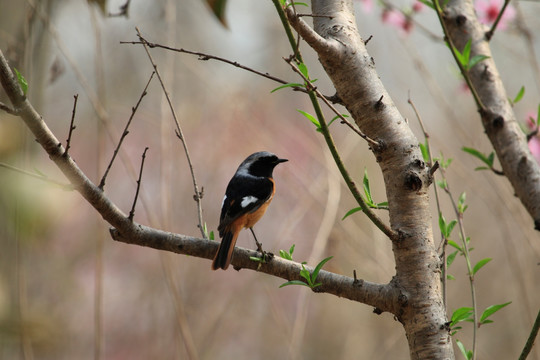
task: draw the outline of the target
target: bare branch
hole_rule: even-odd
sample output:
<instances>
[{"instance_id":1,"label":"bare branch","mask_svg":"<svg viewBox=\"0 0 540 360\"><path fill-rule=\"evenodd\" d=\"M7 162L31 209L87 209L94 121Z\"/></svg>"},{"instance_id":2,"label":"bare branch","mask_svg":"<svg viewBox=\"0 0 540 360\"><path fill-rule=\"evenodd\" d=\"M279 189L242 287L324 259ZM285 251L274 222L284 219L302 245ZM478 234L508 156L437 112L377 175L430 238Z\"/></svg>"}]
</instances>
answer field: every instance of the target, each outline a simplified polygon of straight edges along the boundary
<instances>
[{"instance_id":1,"label":"bare branch","mask_svg":"<svg viewBox=\"0 0 540 360\"><path fill-rule=\"evenodd\" d=\"M106 178L112 166L114 161L125 138L129 133L128 129L137 110L143 99L147 94L147 90L150 83L155 73L153 71L147 83L136 104L132 109L132 112L125 127L123 132L115 149L112 157L101 180L99 184L99 189L103 189L105 185Z\"/></svg>"},{"instance_id":2,"label":"bare branch","mask_svg":"<svg viewBox=\"0 0 540 360\"><path fill-rule=\"evenodd\" d=\"M2 110L9 114L17 116L19 112L17 109L14 109L6 105L1 102L0 103L0 110Z\"/></svg>"},{"instance_id":3,"label":"bare branch","mask_svg":"<svg viewBox=\"0 0 540 360\"><path fill-rule=\"evenodd\" d=\"M67 156L70 148L71 143L72 133L76 126L74 126L74 121L76 112L76 108L78 99L78 94L77 94L75 95L74 96L74 101L70 126L68 136L66 143L66 146L64 156Z\"/></svg>"},{"instance_id":4,"label":"bare branch","mask_svg":"<svg viewBox=\"0 0 540 360\"><path fill-rule=\"evenodd\" d=\"M176 130L184 149L191 175L194 189L195 196L194 198L197 204L198 222L199 222L198 226L203 237L203 238L207 238L204 229L204 223L202 213L202 193L199 189L195 175L193 166L189 152L186 140L183 133L169 94L166 88L156 64L148 49L149 47L142 36L138 28L136 28L137 34L142 43L146 53L156 73L168 103L176 126Z\"/></svg>"},{"instance_id":5,"label":"bare branch","mask_svg":"<svg viewBox=\"0 0 540 360\"><path fill-rule=\"evenodd\" d=\"M188 50L183 48L176 48L168 46L150 42L141 36L139 41L121 41L120 44L145 44L151 48L159 48L175 52L188 54L198 56L198 59L202 61L213 60L220 61L241 69L255 74L268 79L284 85L291 83L274 76L266 72L262 72L241 64L235 61L230 60L217 56L200 52ZM339 103L339 99L335 97L320 95L335 103ZM291 88L296 91L307 93L306 89L295 86Z\"/></svg>"},{"instance_id":6,"label":"bare branch","mask_svg":"<svg viewBox=\"0 0 540 360\"><path fill-rule=\"evenodd\" d=\"M139 175L137 182L136 192L134 198L131 210L128 217L130 221L133 221L133 219L135 211L136 204L138 197L140 188L144 164L146 156L146 152L150 148L146 147L142 155L142 157Z\"/></svg>"},{"instance_id":7,"label":"bare branch","mask_svg":"<svg viewBox=\"0 0 540 360\"><path fill-rule=\"evenodd\" d=\"M331 40L326 39L320 35L314 30L300 17L295 12L292 7L286 7L285 12L289 21L292 26L302 37L315 51L320 52L328 53L334 50ZM329 17L332 19L335 17Z\"/></svg>"},{"instance_id":8,"label":"bare branch","mask_svg":"<svg viewBox=\"0 0 540 360\"><path fill-rule=\"evenodd\" d=\"M21 109L20 116L49 156L69 180L73 186L83 197L106 221L114 227L111 231L111 235L115 240L130 244L134 244L197 257L212 259L218 247L218 242L177 234L169 233L142 225L130 220L105 194L100 188L91 182L70 156L64 156L65 150L30 103L24 96L3 55L0 50L0 82L15 107ZM400 302L395 300L403 297L395 283L383 284L377 284L359 280L355 282L352 278L321 270L317 279L324 284L315 291L324 292L364 303L394 314L398 314ZM236 247L234 251L233 265L237 268L244 268L261 272L288 280L301 280L300 273L303 264L274 257L272 261L261 265L257 262L252 261L250 257L258 256L255 251ZM306 266L312 272L313 268Z\"/></svg>"},{"instance_id":9,"label":"bare branch","mask_svg":"<svg viewBox=\"0 0 540 360\"><path fill-rule=\"evenodd\" d=\"M321 270L317 279L323 285L314 289L315 292L331 294L354 301L358 301L391 313L397 310L395 306L399 293L392 282L388 284L378 284L360 279L355 279L327 271ZM111 229L111 234L114 240L130 244L138 245L212 260L219 245L219 242L166 232L150 228L139 224L137 236L130 237L124 235L116 229ZM269 261L262 264L251 259L261 255L256 251L236 246L234 251L231 263L236 270L248 269L275 276L287 280L305 280L300 275L302 263L286 260L276 255ZM313 272L313 267L304 265L308 271Z\"/></svg>"}]
</instances>

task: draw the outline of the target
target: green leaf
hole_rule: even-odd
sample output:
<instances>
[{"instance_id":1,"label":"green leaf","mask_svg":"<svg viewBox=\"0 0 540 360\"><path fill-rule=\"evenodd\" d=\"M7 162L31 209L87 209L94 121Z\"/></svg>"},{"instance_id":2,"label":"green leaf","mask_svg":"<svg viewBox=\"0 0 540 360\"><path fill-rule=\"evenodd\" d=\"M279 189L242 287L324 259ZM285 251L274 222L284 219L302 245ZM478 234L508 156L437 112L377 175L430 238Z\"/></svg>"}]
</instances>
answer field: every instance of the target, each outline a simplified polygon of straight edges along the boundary
<instances>
[{"instance_id":1,"label":"green leaf","mask_svg":"<svg viewBox=\"0 0 540 360\"><path fill-rule=\"evenodd\" d=\"M452 220L447 226L447 238L449 238L453 230L453 229L457 223L457 220Z\"/></svg>"},{"instance_id":2,"label":"green leaf","mask_svg":"<svg viewBox=\"0 0 540 360\"><path fill-rule=\"evenodd\" d=\"M388 203L386 200L385 202L381 202L376 204L376 207L380 209L387 209L388 211Z\"/></svg>"},{"instance_id":3,"label":"green leaf","mask_svg":"<svg viewBox=\"0 0 540 360\"><path fill-rule=\"evenodd\" d=\"M292 244L289 250L289 254L291 255L291 258L293 254L295 249L295 244Z\"/></svg>"},{"instance_id":4,"label":"green leaf","mask_svg":"<svg viewBox=\"0 0 540 360\"><path fill-rule=\"evenodd\" d=\"M369 180L367 170L366 168L364 172L363 183L364 192L366 196L366 198L368 203L373 203L372 197L371 194Z\"/></svg>"},{"instance_id":5,"label":"green leaf","mask_svg":"<svg viewBox=\"0 0 540 360\"><path fill-rule=\"evenodd\" d=\"M480 318L480 323L486 323L486 319L493 314L498 311L510 304L511 304L511 301L503 304L493 305L486 308Z\"/></svg>"},{"instance_id":6,"label":"green leaf","mask_svg":"<svg viewBox=\"0 0 540 360\"><path fill-rule=\"evenodd\" d=\"M343 221L344 219L353 214L359 211L362 211L362 208L361 207L358 207L354 208L350 210L345 214L341 220Z\"/></svg>"},{"instance_id":7,"label":"green leaf","mask_svg":"<svg viewBox=\"0 0 540 360\"><path fill-rule=\"evenodd\" d=\"M523 98L525 92L525 88L526 87L522 86L519 91L515 98L511 101L513 105L517 103Z\"/></svg>"},{"instance_id":8,"label":"green leaf","mask_svg":"<svg viewBox=\"0 0 540 360\"><path fill-rule=\"evenodd\" d=\"M340 116L336 115L336 117L335 115L333 119L332 117L332 120L328 123L327 127L329 127L335 120L340 119ZM345 118L350 117L346 114L341 114L341 116Z\"/></svg>"},{"instance_id":9,"label":"green leaf","mask_svg":"<svg viewBox=\"0 0 540 360\"><path fill-rule=\"evenodd\" d=\"M464 192L462 192L459 197L458 200L458 212L461 214L463 214L466 210L468 207L469 206L465 204L466 198L466 193Z\"/></svg>"},{"instance_id":10,"label":"green leaf","mask_svg":"<svg viewBox=\"0 0 540 360\"><path fill-rule=\"evenodd\" d=\"M421 143L419 143L419 145L422 155L424 162L428 163L429 161L429 154L427 144L427 139L425 144Z\"/></svg>"},{"instance_id":11,"label":"green leaf","mask_svg":"<svg viewBox=\"0 0 540 360\"><path fill-rule=\"evenodd\" d=\"M309 74L307 66L306 67L305 63L299 63L298 66L298 68L304 76L305 77L308 79L309 79Z\"/></svg>"},{"instance_id":12,"label":"green leaf","mask_svg":"<svg viewBox=\"0 0 540 360\"><path fill-rule=\"evenodd\" d=\"M493 164L493 160L491 160L482 153L479 151L473 148L466 147L462 147L462 151L466 152L474 156L479 159L491 168L492 164Z\"/></svg>"},{"instance_id":13,"label":"green leaf","mask_svg":"<svg viewBox=\"0 0 540 360\"><path fill-rule=\"evenodd\" d=\"M540 105L539 103L538 109L536 122L536 126L539 127L540 125Z\"/></svg>"},{"instance_id":14,"label":"green leaf","mask_svg":"<svg viewBox=\"0 0 540 360\"><path fill-rule=\"evenodd\" d=\"M461 341L457 340L456 339L456 343L461 352L465 358L465 359L470 360L472 357L472 351L467 351L464 345Z\"/></svg>"},{"instance_id":15,"label":"green leaf","mask_svg":"<svg viewBox=\"0 0 540 360\"><path fill-rule=\"evenodd\" d=\"M227 27L226 21L225 18L225 9L227 2L227 0L206 0L207 3L216 17L222 24L223 26Z\"/></svg>"},{"instance_id":16,"label":"green leaf","mask_svg":"<svg viewBox=\"0 0 540 360\"><path fill-rule=\"evenodd\" d=\"M488 165L491 167L493 167L495 153L492 151L488 156Z\"/></svg>"},{"instance_id":17,"label":"green leaf","mask_svg":"<svg viewBox=\"0 0 540 360\"><path fill-rule=\"evenodd\" d=\"M464 48L462 53L460 54L462 55L460 61L462 65L468 69L468 67L470 56L472 41L472 39L469 39Z\"/></svg>"},{"instance_id":18,"label":"green leaf","mask_svg":"<svg viewBox=\"0 0 540 360\"><path fill-rule=\"evenodd\" d=\"M312 122L317 128L318 129L320 129L320 124L318 120L312 115L304 111L297 109L298 113L299 112Z\"/></svg>"},{"instance_id":19,"label":"green leaf","mask_svg":"<svg viewBox=\"0 0 540 360\"><path fill-rule=\"evenodd\" d=\"M279 250L280 257L285 259L293 261L292 260L292 258L289 253L283 250Z\"/></svg>"},{"instance_id":20,"label":"green leaf","mask_svg":"<svg viewBox=\"0 0 540 360\"><path fill-rule=\"evenodd\" d=\"M468 70L468 66L470 57L471 45L471 40L473 39L469 39L464 48L462 52L459 51L455 48L453 48L453 51L460 64L467 70Z\"/></svg>"},{"instance_id":21,"label":"green leaf","mask_svg":"<svg viewBox=\"0 0 540 360\"><path fill-rule=\"evenodd\" d=\"M452 246L453 247L458 250L458 251L462 253L463 251L463 250L460 245L459 245L455 242L451 240L448 240L448 245Z\"/></svg>"},{"instance_id":22,"label":"green leaf","mask_svg":"<svg viewBox=\"0 0 540 360\"><path fill-rule=\"evenodd\" d=\"M299 83L288 83L283 85L282 85L272 90L271 93L273 93L281 89L289 87L295 87L304 88L304 85Z\"/></svg>"},{"instance_id":23,"label":"green leaf","mask_svg":"<svg viewBox=\"0 0 540 360\"><path fill-rule=\"evenodd\" d=\"M210 240L215 240L215 235L214 231L211 231L209 235Z\"/></svg>"},{"instance_id":24,"label":"green leaf","mask_svg":"<svg viewBox=\"0 0 540 360\"><path fill-rule=\"evenodd\" d=\"M292 255L293 255L295 247L295 244L293 244L290 248L288 252L284 250L279 250L280 257L285 258L283 259L291 260L292 262L293 258Z\"/></svg>"},{"instance_id":25,"label":"green leaf","mask_svg":"<svg viewBox=\"0 0 540 360\"><path fill-rule=\"evenodd\" d=\"M26 80L22 74L15 68L14 69L14 70L16 74L18 82L22 90L24 95L26 95L28 90L28 84Z\"/></svg>"},{"instance_id":26,"label":"green leaf","mask_svg":"<svg viewBox=\"0 0 540 360\"><path fill-rule=\"evenodd\" d=\"M447 188L447 183L446 179L444 179L436 181L437 184L440 188L445 189Z\"/></svg>"},{"instance_id":27,"label":"green leaf","mask_svg":"<svg viewBox=\"0 0 540 360\"><path fill-rule=\"evenodd\" d=\"M451 317L451 322L450 326L452 327L456 324L460 322L465 321L470 318L473 313L473 308L469 307L463 307L456 309L453 313Z\"/></svg>"},{"instance_id":28,"label":"green leaf","mask_svg":"<svg viewBox=\"0 0 540 360\"><path fill-rule=\"evenodd\" d=\"M448 280L455 280L455 277L452 275L448 274L447 277Z\"/></svg>"},{"instance_id":29,"label":"green leaf","mask_svg":"<svg viewBox=\"0 0 540 360\"><path fill-rule=\"evenodd\" d=\"M435 8L432 2L427 0L419 0L421 3L434 10L435 10Z\"/></svg>"},{"instance_id":30,"label":"green leaf","mask_svg":"<svg viewBox=\"0 0 540 360\"><path fill-rule=\"evenodd\" d=\"M481 166L477 167L474 169L475 171L484 170L490 170L490 168L485 166Z\"/></svg>"},{"instance_id":31,"label":"green leaf","mask_svg":"<svg viewBox=\"0 0 540 360\"><path fill-rule=\"evenodd\" d=\"M250 260L261 263L263 263L264 259L265 258L261 258L250 256Z\"/></svg>"},{"instance_id":32,"label":"green leaf","mask_svg":"<svg viewBox=\"0 0 540 360\"><path fill-rule=\"evenodd\" d=\"M447 267L449 267L453 262L458 253L458 251L456 251L452 253L447 256Z\"/></svg>"},{"instance_id":33,"label":"green leaf","mask_svg":"<svg viewBox=\"0 0 540 360\"><path fill-rule=\"evenodd\" d=\"M453 229L457 223L457 221L453 219L450 223L446 223L446 221L442 213L439 213L439 227L441 232L447 240L450 236Z\"/></svg>"},{"instance_id":34,"label":"green leaf","mask_svg":"<svg viewBox=\"0 0 540 360\"><path fill-rule=\"evenodd\" d=\"M487 59L491 57L484 55L474 55L469 61L467 68L468 70L472 69L475 65L482 61L486 60Z\"/></svg>"},{"instance_id":35,"label":"green leaf","mask_svg":"<svg viewBox=\"0 0 540 360\"><path fill-rule=\"evenodd\" d=\"M313 282L315 282L320 271L326 262L327 262L333 258L333 255L322 260L315 268L311 276Z\"/></svg>"},{"instance_id":36,"label":"green leaf","mask_svg":"<svg viewBox=\"0 0 540 360\"><path fill-rule=\"evenodd\" d=\"M473 275L477 273L480 269L492 260L491 258L486 258L477 262L473 269Z\"/></svg>"},{"instance_id":37,"label":"green leaf","mask_svg":"<svg viewBox=\"0 0 540 360\"><path fill-rule=\"evenodd\" d=\"M292 285L297 285L308 286L309 288L309 285L302 281L298 280L294 280L286 282L279 286L279 288L281 288L285 286Z\"/></svg>"},{"instance_id":38,"label":"green leaf","mask_svg":"<svg viewBox=\"0 0 540 360\"><path fill-rule=\"evenodd\" d=\"M290 6L304 6L308 7L308 4L307 3L299 2L294 2L287 5Z\"/></svg>"}]
</instances>

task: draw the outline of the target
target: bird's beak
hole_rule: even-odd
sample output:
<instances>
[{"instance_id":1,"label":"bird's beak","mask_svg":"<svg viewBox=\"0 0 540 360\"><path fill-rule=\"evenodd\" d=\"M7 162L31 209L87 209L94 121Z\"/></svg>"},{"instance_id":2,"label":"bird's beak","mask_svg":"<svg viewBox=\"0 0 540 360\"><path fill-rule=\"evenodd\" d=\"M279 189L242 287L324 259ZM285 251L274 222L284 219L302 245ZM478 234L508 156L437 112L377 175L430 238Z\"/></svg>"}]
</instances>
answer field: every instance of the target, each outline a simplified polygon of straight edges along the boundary
<instances>
[{"instance_id":1,"label":"bird's beak","mask_svg":"<svg viewBox=\"0 0 540 360\"><path fill-rule=\"evenodd\" d=\"M278 165L280 163L286 162L289 160L287 159L278 159L277 161Z\"/></svg>"}]
</instances>

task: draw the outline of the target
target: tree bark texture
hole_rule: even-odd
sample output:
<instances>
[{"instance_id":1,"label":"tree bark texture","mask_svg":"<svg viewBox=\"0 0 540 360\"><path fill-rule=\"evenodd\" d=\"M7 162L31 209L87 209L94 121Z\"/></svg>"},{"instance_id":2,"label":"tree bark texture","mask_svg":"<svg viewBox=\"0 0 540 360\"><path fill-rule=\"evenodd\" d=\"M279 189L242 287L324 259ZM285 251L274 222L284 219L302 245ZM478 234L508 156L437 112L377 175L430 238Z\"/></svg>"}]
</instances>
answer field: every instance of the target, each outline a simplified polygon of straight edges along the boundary
<instances>
[{"instance_id":1,"label":"tree bark texture","mask_svg":"<svg viewBox=\"0 0 540 360\"><path fill-rule=\"evenodd\" d=\"M484 108L479 110L484 129L496 153L505 175L511 183L513 190L533 219L535 229L540 231L540 167L528 148L526 137L520 128L493 58L486 35L487 30L485 26L479 23L475 13L473 2L460 0L450 0L443 10L443 19L449 32L449 36L458 50L462 50L467 42L471 39L471 58L477 55L485 55L489 57L470 69L469 73L473 85L479 96Z\"/></svg>"},{"instance_id":2,"label":"tree bark texture","mask_svg":"<svg viewBox=\"0 0 540 360\"><path fill-rule=\"evenodd\" d=\"M444 325L447 320L440 279L440 260L434 245L429 206L428 188L431 183L429 169L422 160L417 140L385 89L375 69L375 61L369 54L357 29L352 0L344 1L313 0L312 5L314 16L314 29L295 14L293 8L287 8L287 15L291 24L317 53L320 61L334 85L338 95L362 132L380 144L372 150L382 170L388 199L391 228L401 236L392 243L396 265L396 274L390 284L398 291L399 296L395 298L394 314L404 326L412 359L454 359L451 337Z\"/></svg>"}]
</instances>

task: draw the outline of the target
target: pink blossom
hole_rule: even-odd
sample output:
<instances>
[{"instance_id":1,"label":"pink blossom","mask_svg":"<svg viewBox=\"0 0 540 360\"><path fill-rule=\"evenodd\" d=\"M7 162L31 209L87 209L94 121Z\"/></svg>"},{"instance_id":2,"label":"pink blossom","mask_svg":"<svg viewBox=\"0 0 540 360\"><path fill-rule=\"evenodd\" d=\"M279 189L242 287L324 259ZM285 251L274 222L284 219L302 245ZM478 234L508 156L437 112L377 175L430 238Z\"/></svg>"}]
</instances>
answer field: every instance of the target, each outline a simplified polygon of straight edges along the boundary
<instances>
[{"instance_id":1,"label":"pink blossom","mask_svg":"<svg viewBox=\"0 0 540 360\"><path fill-rule=\"evenodd\" d=\"M397 28L401 30L401 32L405 35L411 32L412 28L412 23L403 13L398 10L392 9L385 9L382 14L382 22L388 24Z\"/></svg>"},{"instance_id":2,"label":"pink blossom","mask_svg":"<svg viewBox=\"0 0 540 360\"><path fill-rule=\"evenodd\" d=\"M368 14L372 13L374 6L374 1L372 0L360 0L362 7L364 13Z\"/></svg>"},{"instance_id":3,"label":"pink blossom","mask_svg":"<svg viewBox=\"0 0 540 360\"><path fill-rule=\"evenodd\" d=\"M414 13L418 13L423 10L425 6L419 1L415 1L412 7L413 14Z\"/></svg>"},{"instance_id":4,"label":"pink blossom","mask_svg":"<svg viewBox=\"0 0 540 360\"><path fill-rule=\"evenodd\" d=\"M504 0L477 0L475 3L475 8L480 22L487 25L492 25L495 21L504 4ZM503 30L507 28L508 23L514 19L516 15L516 10L510 3L506 8L501 18L497 27L499 30Z\"/></svg>"},{"instance_id":5,"label":"pink blossom","mask_svg":"<svg viewBox=\"0 0 540 360\"><path fill-rule=\"evenodd\" d=\"M539 134L537 134L531 138L528 142L528 145L531 152L533 156L534 156L538 163L540 163L540 139ZM538 115L532 112L527 113L527 118L526 122L527 126L531 131L535 129L536 127L536 121L535 117Z\"/></svg>"},{"instance_id":6,"label":"pink blossom","mask_svg":"<svg viewBox=\"0 0 540 360\"><path fill-rule=\"evenodd\" d=\"M528 143L529 148L532 154L538 163L540 163L540 139L536 136L532 138L531 138Z\"/></svg>"}]
</instances>

